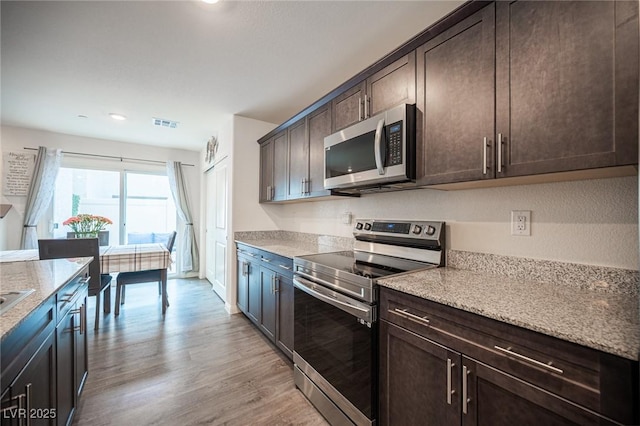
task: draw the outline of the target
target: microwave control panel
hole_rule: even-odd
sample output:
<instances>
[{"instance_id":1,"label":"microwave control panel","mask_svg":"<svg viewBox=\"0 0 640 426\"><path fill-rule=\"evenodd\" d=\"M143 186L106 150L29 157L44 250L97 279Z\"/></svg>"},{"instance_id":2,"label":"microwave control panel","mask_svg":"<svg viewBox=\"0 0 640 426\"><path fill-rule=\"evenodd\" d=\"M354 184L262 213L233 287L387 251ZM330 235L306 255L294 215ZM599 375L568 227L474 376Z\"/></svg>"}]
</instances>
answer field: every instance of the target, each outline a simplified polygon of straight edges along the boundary
<instances>
[{"instance_id":1,"label":"microwave control panel","mask_svg":"<svg viewBox=\"0 0 640 426\"><path fill-rule=\"evenodd\" d=\"M387 126L388 139L387 140L387 152L385 166L389 167L390 166L399 165L403 163L402 156L403 158L402 147L402 134L403 136L402 122L398 122Z\"/></svg>"}]
</instances>

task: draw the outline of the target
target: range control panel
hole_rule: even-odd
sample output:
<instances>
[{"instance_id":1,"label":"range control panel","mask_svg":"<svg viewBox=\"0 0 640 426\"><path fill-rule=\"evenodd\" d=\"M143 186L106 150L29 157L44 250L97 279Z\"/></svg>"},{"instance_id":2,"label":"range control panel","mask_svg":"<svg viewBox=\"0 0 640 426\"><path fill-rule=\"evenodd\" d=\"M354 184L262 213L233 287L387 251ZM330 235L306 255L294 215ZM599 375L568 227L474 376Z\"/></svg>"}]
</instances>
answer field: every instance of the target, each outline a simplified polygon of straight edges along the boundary
<instances>
[{"instance_id":1,"label":"range control panel","mask_svg":"<svg viewBox=\"0 0 640 426\"><path fill-rule=\"evenodd\" d=\"M367 219L356 219L354 226L353 233L355 237L368 235L373 236L391 236L401 238L429 240L439 240L444 230L445 223L436 221L398 221Z\"/></svg>"}]
</instances>

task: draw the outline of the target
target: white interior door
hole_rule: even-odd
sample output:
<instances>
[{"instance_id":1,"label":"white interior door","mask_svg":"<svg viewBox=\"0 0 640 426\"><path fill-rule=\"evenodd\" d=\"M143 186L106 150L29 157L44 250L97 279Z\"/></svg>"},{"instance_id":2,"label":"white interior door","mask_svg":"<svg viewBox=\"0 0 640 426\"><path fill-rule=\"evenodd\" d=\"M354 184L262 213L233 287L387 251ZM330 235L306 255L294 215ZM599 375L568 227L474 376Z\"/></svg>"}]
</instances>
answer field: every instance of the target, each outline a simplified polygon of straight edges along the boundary
<instances>
[{"instance_id":1,"label":"white interior door","mask_svg":"<svg viewBox=\"0 0 640 426\"><path fill-rule=\"evenodd\" d=\"M223 160L207 173L207 205L206 222L207 226L206 233L206 277L211 284L214 291L226 302L226 278L227 272L226 267L227 255L227 228L228 219L227 215L228 191L227 161Z\"/></svg>"}]
</instances>

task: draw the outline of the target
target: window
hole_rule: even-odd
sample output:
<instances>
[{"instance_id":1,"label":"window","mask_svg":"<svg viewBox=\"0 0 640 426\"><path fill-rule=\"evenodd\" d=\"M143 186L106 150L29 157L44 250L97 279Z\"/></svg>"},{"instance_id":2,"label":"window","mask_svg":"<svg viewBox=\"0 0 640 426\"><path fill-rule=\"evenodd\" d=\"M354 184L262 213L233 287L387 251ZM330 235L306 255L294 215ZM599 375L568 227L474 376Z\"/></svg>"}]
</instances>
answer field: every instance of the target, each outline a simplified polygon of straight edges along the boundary
<instances>
[{"instance_id":1,"label":"window","mask_svg":"<svg viewBox=\"0 0 640 426\"><path fill-rule=\"evenodd\" d=\"M65 220L80 213L100 215L109 218L114 224L106 226L109 233L109 245L135 243L164 242L166 235L176 229L177 215L166 174L120 171L112 171L61 167L58 175L52 204L53 238L66 238L71 229L63 224ZM176 246L172 254L175 265ZM172 267L168 272L175 272Z\"/></svg>"}]
</instances>

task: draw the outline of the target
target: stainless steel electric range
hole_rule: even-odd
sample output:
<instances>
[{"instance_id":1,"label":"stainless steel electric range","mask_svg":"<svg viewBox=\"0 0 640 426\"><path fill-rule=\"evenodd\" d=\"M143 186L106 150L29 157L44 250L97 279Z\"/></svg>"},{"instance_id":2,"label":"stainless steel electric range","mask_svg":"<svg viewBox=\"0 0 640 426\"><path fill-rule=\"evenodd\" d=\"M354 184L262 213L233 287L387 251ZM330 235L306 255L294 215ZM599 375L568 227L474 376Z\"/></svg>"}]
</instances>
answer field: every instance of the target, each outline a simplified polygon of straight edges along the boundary
<instances>
[{"instance_id":1,"label":"stainless steel electric range","mask_svg":"<svg viewBox=\"0 0 640 426\"><path fill-rule=\"evenodd\" d=\"M353 232L355 239L354 250L294 257L294 375L296 385L332 425L372 425L376 423L378 402L377 363L378 327L377 308L378 294L376 281L381 278L445 265L445 223L430 221L400 221L357 219Z\"/></svg>"}]
</instances>

